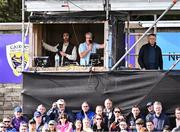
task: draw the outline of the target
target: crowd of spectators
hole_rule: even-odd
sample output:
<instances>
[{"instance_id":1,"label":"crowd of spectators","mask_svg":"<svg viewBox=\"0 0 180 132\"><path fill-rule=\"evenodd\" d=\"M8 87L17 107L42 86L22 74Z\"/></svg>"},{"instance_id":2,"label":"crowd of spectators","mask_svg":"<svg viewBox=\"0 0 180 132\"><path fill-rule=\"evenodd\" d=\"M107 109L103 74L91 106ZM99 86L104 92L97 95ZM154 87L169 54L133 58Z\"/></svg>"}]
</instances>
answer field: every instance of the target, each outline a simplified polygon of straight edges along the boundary
<instances>
[{"instance_id":1,"label":"crowd of spectators","mask_svg":"<svg viewBox=\"0 0 180 132\"><path fill-rule=\"evenodd\" d=\"M170 122L168 115L167 116L163 111L162 103L157 101L153 102L148 102L146 106L147 110L146 114L141 114L144 113L137 105L132 106L131 112L127 115L124 115L121 107L113 106L113 103L111 99L106 99L104 102L104 106L98 105L96 106L95 111L91 111L90 106L88 102L83 102L81 106L81 111L76 113L76 114L66 107L66 103L64 99L60 99L53 103L51 108L47 112L44 105L40 104L35 111L32 118L28 120L22 113L22 108L18 106L14 110L14 117L4 117L2 122L0 122L0 132L59 132L109 132L167 132L176 132L180 131L180 107L175 108L175 118Z\"/></svg>"}]
</instances>

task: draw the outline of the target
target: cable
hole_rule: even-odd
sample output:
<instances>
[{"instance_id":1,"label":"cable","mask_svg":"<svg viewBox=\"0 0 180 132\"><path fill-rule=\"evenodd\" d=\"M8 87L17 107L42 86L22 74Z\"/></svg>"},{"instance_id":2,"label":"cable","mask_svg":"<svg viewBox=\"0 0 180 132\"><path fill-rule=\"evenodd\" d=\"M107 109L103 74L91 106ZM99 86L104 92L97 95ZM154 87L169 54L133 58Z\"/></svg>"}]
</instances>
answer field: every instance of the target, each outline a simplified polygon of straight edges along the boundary
<instances>
[{"instance_id":1,"label":"cable","mask_svg":"<svg viewBox=\"0 0 180 132\"><path fill-rule=\"evenodd\" d=\"M73 29L73 33L74 33L77 44L79 44L79 40L78 40L76 31L75 30L73 22L72 24L71 24ZM68 12L70 12L69 0L67 2L68 7L67 5L68 8Z\"/></svg>"},{"instance_id":2,"label":"cable","mask_svg":"<svg viewBox=\"0 0 180 132\"><path fill-rule=\"evenodd\" d=\"M70 0L67 0L67 2L69 2L83 11L87 11L86 10L77 5Z\"/></svg>"}]
</instances>

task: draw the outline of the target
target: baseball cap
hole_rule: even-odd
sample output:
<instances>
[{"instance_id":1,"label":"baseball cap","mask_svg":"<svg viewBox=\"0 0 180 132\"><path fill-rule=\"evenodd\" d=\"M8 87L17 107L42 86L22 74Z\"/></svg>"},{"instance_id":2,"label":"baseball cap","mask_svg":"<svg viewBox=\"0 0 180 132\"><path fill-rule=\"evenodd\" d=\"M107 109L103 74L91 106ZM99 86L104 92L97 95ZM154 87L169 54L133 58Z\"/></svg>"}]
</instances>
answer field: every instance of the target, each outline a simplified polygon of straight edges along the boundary
<instances>
[{"instance_id":1,"label":"baseball cap","mask_svg":"<svg viewBox=\"0 0 180 132\"><path fill-rule=\"evenodd\" d=\"M154 104L152 102L148 102L146 105L146 107L152 106Z\"/></svg>"},{"instance_id":2,"label":"baseball cap","mask_svg":"<svg viewBox=\"0 0 180 132\"><path fill-rule=\"evenodd\" d=\"M20 112L21 113L22 112L22 108L19 106L17 106L14 110L14 112Z\"/></svg>"},{"instance_id":3,"label":"baseball cap","mask_svg":"<svg viewBox=\"0 0 180 132\"><path fill-rule=\"evenodd\" d=\"M40 117L41 115L42 114L38 111L37 111L35 112L34 113L34 117Z\"/></svg>"},{"instance_id":4,"label":"baseball cap","mask_svg":"<svg viewBox=\"0 0 180 132\"><path fill-rule=\"evenodd\" d=\"M57 102L57 104L64 104L65 103L64 99L59 99Z\"/></svg>"},{"instance_id":5,"label":"baseball cap","mask_svg":"<svg viewBox=\"0 0 180 132\"><path fill-rule=\"evenodd\" d=\"M56 121L52 120L51 120L47 123L50 125L51 124L55 125L56 123Z\"/></svg>"},{"instance_id":6,"label":"baseball cap","mask_svg":"<svg viewBox=\"0 0 180 132\"><path fill-rule=\"evenodd\" d=\"M138 118L135 123L138 124L144 124L144 120L140 118Z\"/></svg>"}]
</instances>

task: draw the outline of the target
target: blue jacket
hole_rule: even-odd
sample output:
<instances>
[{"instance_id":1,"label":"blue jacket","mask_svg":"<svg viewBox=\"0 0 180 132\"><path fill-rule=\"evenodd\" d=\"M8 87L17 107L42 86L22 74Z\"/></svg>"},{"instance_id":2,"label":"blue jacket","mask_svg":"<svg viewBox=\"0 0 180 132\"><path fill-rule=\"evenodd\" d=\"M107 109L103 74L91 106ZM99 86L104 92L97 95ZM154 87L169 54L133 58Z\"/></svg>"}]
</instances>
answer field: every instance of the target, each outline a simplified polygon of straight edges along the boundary
<instances>
[{"instance_id":1,"label":"blue jacket","mask_svg":"<svg viewBox=\"0 0 180 132\"><path fill-rule=\"evenodd\" d=\"M93 120L95 113L91 111L90 111L86 112L86 114L87 116L91 122L91 126L93 124ZM82 111L76 114L76 118L77 120L81 120L82 121L85 117L84 112Z\"/></svg>"}]
</instances>

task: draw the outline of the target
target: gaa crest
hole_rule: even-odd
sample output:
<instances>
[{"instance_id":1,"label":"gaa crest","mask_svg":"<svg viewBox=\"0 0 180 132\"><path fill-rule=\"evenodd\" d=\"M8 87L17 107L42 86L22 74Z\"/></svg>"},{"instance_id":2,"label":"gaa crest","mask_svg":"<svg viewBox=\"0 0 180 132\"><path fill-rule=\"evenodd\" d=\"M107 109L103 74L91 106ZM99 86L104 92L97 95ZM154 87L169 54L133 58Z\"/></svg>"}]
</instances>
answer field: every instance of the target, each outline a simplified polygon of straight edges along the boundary
<instances>
[{"instance_id":1,"label":"gaa crest","mask_svg":"<svg viewBox=\"0 0 180 132\"><path fill-rule=\"evenodd\" d=\"M21 73L22 69L22 42L18 41L18 42L6 46L6 54L8 62L8 63L13 71L13 72L15 76L19 76L23 73ZM29 46L30 45L26 44L24 46L24 69L27 69L29 65L29 58L28 54Z\"/></svg>"}]
</instances>

